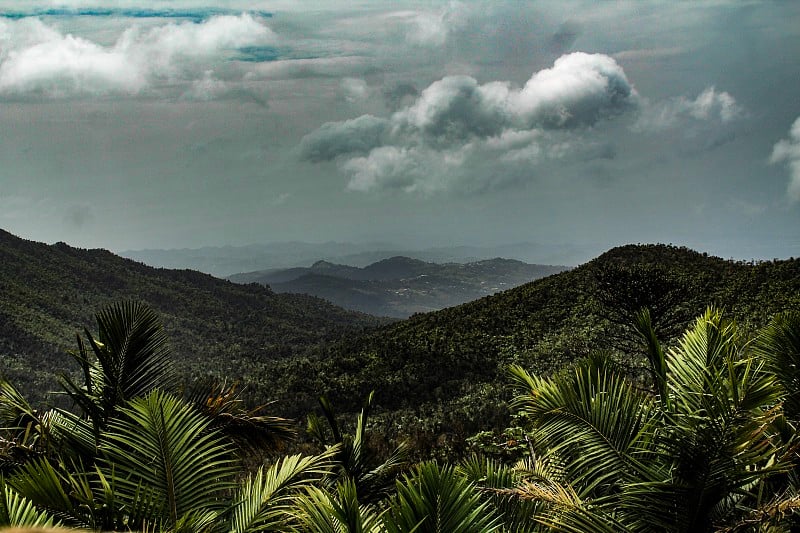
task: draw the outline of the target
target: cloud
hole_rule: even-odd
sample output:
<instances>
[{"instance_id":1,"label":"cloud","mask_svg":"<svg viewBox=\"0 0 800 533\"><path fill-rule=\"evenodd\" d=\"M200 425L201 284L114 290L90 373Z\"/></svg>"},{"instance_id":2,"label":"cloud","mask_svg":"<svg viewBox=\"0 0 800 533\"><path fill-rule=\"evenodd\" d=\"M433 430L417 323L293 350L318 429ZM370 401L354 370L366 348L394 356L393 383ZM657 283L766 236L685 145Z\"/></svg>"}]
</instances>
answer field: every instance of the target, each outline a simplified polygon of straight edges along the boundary
<instances>
[{"instance_id":1,"label":"cloud","mask_svg":"<svg viewBox=\"0 0 800 533\"><path fill-rule=\"evenodd\" d=\"M342 154L365 154L383 144L391 123L388 120L370 115L363 115L357 118L341 122L333 122L325 123L319 128L302 139L300 147L300 153L304 159L314 162L331 160Z\"/></svg>"},{"instance_id":2,"label":"cloud","mask_svg":"<svg viewBox=\"0 0 800 533\"><path fill-rule=\"evenodd\" d=\"M374 68L369 58L358 56L339 56L335 57L325 57L301 59L289 59L258 63L253 66L245 77L249 80L270 80L316 78L323 78L351 76L367 73Z\"/></svg>"},{"instance_id":3,"label":"cloud","mask_svg":"<svg viewBox=\"0 0 800 533\"><path fill-rule=\"evenodd\" d=\"M367 82L363 79L346 77L341 80L339 88L342 98L349 103L355 103L367 99L371 92Z\"/></svg>"},{"instance_id":4,"label":"cloud","mask_svg":"<svg viewBox=\"0 0 800 533\"><path fill-rule=\"evenodd\" d=\"M304 137L300 145L301 158L313 162L336 161L343 173L350 178L348 189L360 191L383 189L432 192L458 187L476 190L503 182L496 171L491 171L487 179L470 182L464 167L475 168L486 155L513 166L543 159L561 158L574 153L582 160L614 157L613 148L608 145L590 145L577 141L552 141L556 137L545 132L576 132L636 107L638 96L619 65L610 57L599 54L574 53L558 58L552 67L535 73L522 88L514 88L510 82L493 81L482 84L470 76L448 76L430 84L408 105L385 118L368 115L345 121L327 123Z\"/></svg>"},{"instance_id":5,"label":"cloud","mask_svg":"<svg viewBox=\"0 0 800 533\"><path fill-rule=\"evenodd\" d=\"M447 6L437 11L408 11L391 13L387 17L403 20L405 24L405 40L409 45L424 47L440 47L446 43L451 32L463 26L466 22L464 15L465 6L459 2L451 1Z\"/></svg>"},{"instance_id":6,"label":"cloud","mask_svg":"<svg viewBox=\"0 0 800 533\"><path fill-rule=\"evenodd\" d=\"M387 107L392 110L396 110L409 105L414 101L419 94L415 84L410 82L399 82L385 87L383 93L384 100Z\"/></svg>"},{"instance_id":7,"label":"cloud","mask_svg":"<svg viewBox=\"0 0 800 533\"><path fill-rule=\"evenodd\" d=\"M784 163L789 167L789 181L787 192L790 198L794 202L800 202L800 117L798 117L791 126L788 139L782 139L775 144L769 162L773 164Z\"/></svg>"},{"instance_id":8,"label":"cloud","mask_svg":"<svg viewBox=\"0 0 800 533\"><path fill-rule=\"evenodd\" d=\"M229 58L238 48L275 42L275 34L259 19L245 13L237 16L224 15L214 16L200 23L187 22L166 24L146 29L136 26L126 29L112 46L104 46L77 36L65 34L37 19L0 21L0 95L19 95L32 94L50 97L108 94L137 94L148 88L189 80L203 80L211 65Z\"/></svg>"},{"instance_id":9,"label":"cloud","mask_svg":"<svg viewBox=\"0 0 800 533\"><path fill-rule=\"evenodd\" d=\"M703 91L693 100L683 96L655 104L646 103L642 106L639 118L634 126L635 131L661 131L683 125L688 121L696 121L715 122L721 124L727 124L743 115L743 110L732 95L725 91L719 92L711 85Z\"/></svg>"}]
</instances>

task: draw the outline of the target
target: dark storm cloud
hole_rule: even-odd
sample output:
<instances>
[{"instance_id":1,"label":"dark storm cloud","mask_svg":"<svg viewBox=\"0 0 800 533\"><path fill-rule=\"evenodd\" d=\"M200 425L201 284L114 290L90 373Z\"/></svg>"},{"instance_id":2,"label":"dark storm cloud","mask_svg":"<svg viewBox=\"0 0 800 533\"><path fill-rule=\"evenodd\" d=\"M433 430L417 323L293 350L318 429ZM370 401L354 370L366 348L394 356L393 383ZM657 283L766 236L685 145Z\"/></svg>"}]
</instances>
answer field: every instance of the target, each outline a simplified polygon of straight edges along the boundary
<instances>
[{"instance_id":1,"label":"dark storm cloud","mask_svg":"<svg viewBox=\"0 0 800 533\"><path fill-rule=\"evenodd\" d=\"M400 82L386 87L383 92L385 102L388 108L392 110L396 110L410 105L419 94L419 90L417 89L416 85L410 82Z\"/></svg>"},{"instance_id":2,"label":"dark storm cloud","mask_svg":"<svg viewBox=\"0 0 800 533\"><path fill-rule=\"evenodd\" d=\"M365 154L383 143L390 124L388 120L368 115L364 115L357 118L341 122L331 122L324 124L317 130L305 136L301 141L300 150L303 158L313 162L331 160L342 154Z\"/></svg>"}]
</instances>

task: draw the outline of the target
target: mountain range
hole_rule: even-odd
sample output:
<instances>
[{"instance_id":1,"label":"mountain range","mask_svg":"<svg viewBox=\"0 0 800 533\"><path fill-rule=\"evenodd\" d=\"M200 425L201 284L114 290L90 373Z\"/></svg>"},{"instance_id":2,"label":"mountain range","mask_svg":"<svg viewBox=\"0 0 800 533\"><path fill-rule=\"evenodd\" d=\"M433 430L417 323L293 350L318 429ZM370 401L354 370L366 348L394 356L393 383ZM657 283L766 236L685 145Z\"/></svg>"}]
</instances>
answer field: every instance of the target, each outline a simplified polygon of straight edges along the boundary
<instances>
[{"instance_id":1,"label":"mountain range","mask_svg":"<svg viewBox=\"0 0 800 533\"><path fill-rule=\"evenodd\" d=\"M243 246L230 246L175 249L151 249L122 251L119 255L157 267L179 269L193 269L220 277L230 276L238 273L304 267L318 260L347 265L363 267L390 257L403 256L427 262L444 263L466 263L501 257L532 263L554 265L578 265L603 251L599 246L587 245L523 243L492 246L451 246L416 249L383 242L359 243L335 242L316 243L296 242L278 242Z\"/></svg>"},{"instance_id":2,"label":"mountain range","mask_svg":"<svg viewBox=\"0 0 800 533\"><path fill-rule=\"evenodd\" d=\"M357 412L370 391L376 390L373 420L387 443L405 440L420 453L447 453L478 431L510 424L507 365L518 364L540 375L554 372L570 362L598 351L611 352L635 379L645 364L635 348L620 350L618 342L623 333L618 307L646 305L656 311L668 347L676 342L675 334L710 304L718 307L739 323L741 331L753 331L780 310L800 310L800 259L747 263L724 260L684 248L661 245L631 245L615 248L580 266L460 305L396 322L342 309L310 295L278 294L260 284L238 284L193 271L157 269L99 250L83 250L62 243L49 245L23 240L0 230L0 357L3 374L35 401L46 400L45 392L56 388L56 374L79 370L64 351L75 348L75 334L85 327L93 331L93 314L110 302L126 299L144 300L160 314L172 345L176 362L186 384L214 379L242 382L248 400L258 404L270 402L277 415L302 417L315 408L319 394L326 393L341 412Z\"/></svg>"},{"instance_id":3,"label":"mountain range","mask_svg":"<svg viewBox=\"0 0 800 533\"><path fill-rule=\"evenodd\" d=\"M474 262L437 264L398 255L360 268L321 260L310 266L236 274L227 279L240 283L256 282L268 286L277 293L304 293L324 298L339 306L379 316L405 318L415 313L433 311L456 305L520 285L539 278L566 270L566 266L534 265L515 260L497 258Z\"/></svg>"}]
</instances>

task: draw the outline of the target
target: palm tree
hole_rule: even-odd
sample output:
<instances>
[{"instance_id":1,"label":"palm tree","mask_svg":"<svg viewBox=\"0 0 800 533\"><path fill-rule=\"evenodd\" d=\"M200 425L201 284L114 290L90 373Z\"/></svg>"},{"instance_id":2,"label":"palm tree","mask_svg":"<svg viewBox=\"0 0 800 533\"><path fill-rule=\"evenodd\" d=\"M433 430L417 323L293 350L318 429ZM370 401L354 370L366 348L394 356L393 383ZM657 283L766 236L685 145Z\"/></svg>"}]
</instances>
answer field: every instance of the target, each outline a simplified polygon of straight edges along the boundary
<instances>
[{"instance_id":1,"label":"palm tree","mask_svg":"<svg viewBox=\"0 0 800 533\"><path fill-rule=\"evenodd\" d=\"M640 315L637 330L644 333L658 393L654 396L633 386L607 358L597 357L581 362L574 369L546 379L531 376L521 368L512 368L512 377L520 392L514 403L530 417L537 430L535 448L540 455L562 465L565 477L520 488L517 495L540 502L546 510L535 518L541 524L563 531L580 531L591 518L594 530L625 531L707 531L722 527L733 527L762 513L765 521L776 518L778 508L787 516L796 506L796 487L787 482L787 475L796 465L795 439L780 437L786 425L781 402L787 395L773 372L767 368L765 350L783 345L774 341L777 324L787 325L785 317L778 316L756 344L742 342L735 325L711 308L684 335L676 348L665 353L647 323L647 313ZM780 338L796 338L800 330L795 320ZM784 495L778 502L767 495Z\"/></svg>"},{"instance_id":2,"label":"palm tree","mask_svg":"<svg viewBox=\"0 0 800 533\"><path fill-rule=\"evenodd\" d=\"M319 399L327 425L313 412L308 418L308 432L319 444L326 448L336 444L339 450L336 456L339 466L338 477L353 482L361 501L365 503L374 503L388 495L394 488L394 481L400 471L406 467L408 453L405 444L400 444L384 459L379 458L369 446L367 424L374 396L373 390L365 400L361 411L356 420L354 435L344 433L331 403L324 395Z\"/></svg>"}]
</instances>

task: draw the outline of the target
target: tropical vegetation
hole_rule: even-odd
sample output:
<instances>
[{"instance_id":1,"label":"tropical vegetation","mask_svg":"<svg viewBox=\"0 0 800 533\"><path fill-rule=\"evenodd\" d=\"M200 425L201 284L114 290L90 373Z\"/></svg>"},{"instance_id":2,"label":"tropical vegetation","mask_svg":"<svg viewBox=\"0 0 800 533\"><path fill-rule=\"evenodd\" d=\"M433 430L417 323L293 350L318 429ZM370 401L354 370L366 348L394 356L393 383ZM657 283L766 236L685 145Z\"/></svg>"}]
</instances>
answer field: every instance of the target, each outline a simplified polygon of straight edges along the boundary
<instances>
[{"instance_id":1,"label":"tropical vegetation","mask_svg":"<svg viewBox=\"0 0 800 533\"><path fill-rule=\"evenodd\" d=\"M515 454L470 454L454 462L427 460L412 462L404 445L385 453L371 445L369 418L375 396L368 394L353 427L337 415L329 398L321 399L322 415L310 416L308 429L319 447L306 453L281 455L278 444L292 438L293 425L245 403L230 385L209 386L205 392L180 386L157 316L147 305L123 301L97 314L98 333L85 332L72 355L81 367L81 379L63 376L61 385L75 407L36 410L8 380L0 381L0 525L59 525L96 531L230 532L283 531L351 532L632 531L791 531L800 526L800 462L796 432L800 419L800 312L778 313L765 327L752 334L713 307L701 314L670 348L665 346L647 306L631 314L630 342L642 350L646 373L635 373L610 353L594 353L551 375L537 375L518 365L508 367L505 376L516 392L512 403L520 442L497 446L514 448Z\"/></svg>"}]
</instances>

